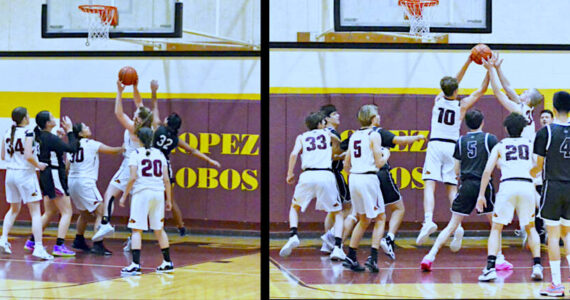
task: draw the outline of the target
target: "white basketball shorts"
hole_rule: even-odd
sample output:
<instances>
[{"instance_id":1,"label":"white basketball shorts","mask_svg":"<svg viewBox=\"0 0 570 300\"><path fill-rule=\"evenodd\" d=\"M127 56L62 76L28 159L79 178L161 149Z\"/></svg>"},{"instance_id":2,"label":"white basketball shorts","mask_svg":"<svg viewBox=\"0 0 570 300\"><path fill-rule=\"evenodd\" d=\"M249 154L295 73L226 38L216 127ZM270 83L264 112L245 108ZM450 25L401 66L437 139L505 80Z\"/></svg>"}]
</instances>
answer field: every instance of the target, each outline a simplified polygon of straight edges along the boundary
<instances>
[{"instance_id":1,"label":"white basketball shorts","mask_svg":"<svg viewBox=\"0 0 570 300\"><path fill-rule=\"evenodd\" d=\"M384 201L381 193L380 184L377 174L355 174L351 173L349 176L349 188L352 200L353 211L359 214L365 214L367 218L372 219L376 218L380 214L385 212Z\"/></svg>"},{"instance_id":2,"label":"white basketball shorts","mask_svg":"<svg viewBox=\"0 0 570 300\"><path fill-rule=\"evenodd\" d=\"M96 184L96 180L89 178L81 178L69 177L68 180L70 196L73 203L78 210L83 211L87 210L88 212L92 213L103 200L103 199L98 189Z\"/></svg>"},{"instance_id":3,"label":"white basketball shorts","mask_svg":"<svg viewBox=\"0 0 570 300\"><path fill-rule=\"evenodd\" d=\"M6 174L5 186L6 190L6 199L8 203L19 203L23 202L25 204L42 200L42 194L40 188L38 179L35 170L7 169Z\"/></svg>"},{"instance_id":4,"label":"white basketball shorts","mask_svg":"<svg viewBox=\"0 0 570 300\"><path fill-rule=\"evenodd\" d=\"M165 200L164 191L158 191L146 189L133 194L132 194L130 210L130 217L128 223L128 227L133 229L148 230L149 226L153 230L159 230L163 228L165 211Z\"/></svg>"},{"instance_id":5,"label":"white basketball shorts","mask_svg":"<svg viewBox=\"0 0 570 300\"><path fill-rule=\"evenodd\" d=\"M423 169L422 180L433 180L443 182L443 183L457 185L457 178L454 170L455 160L453 157L455 146L455 144L450 142L434 141L428 142L428 145Z\"/></svg>"},{"instance_id":6,"label":"white basketball shorts","mask_svg":"<svg viewBox=\"0 0 570 300\"><path fill-rule=\"evenodd\" d=\"M499 224L508 225L513 219L515 210L516 212L521 226L525 226L534 220L535 216L536 198L536 192L533 183L517 180L500 182L499 191L496 196L496 200L493 215L492 221Z\"/></svg>"},{"instance_id":7,"label":"white basketball shorts","mask_svg":"<svg viewBox=\"0 0 570 300\"><path fill-rule=\"evenodd\" d=\"M343 210L334 175L331 171L319 170L303 171L295 188L293 199L293 203L301 207L301 211L304 212L314 197L317 199L316 206L316 210L323 210L327 212L333 212Z\"/></svg>"}]
</instances>

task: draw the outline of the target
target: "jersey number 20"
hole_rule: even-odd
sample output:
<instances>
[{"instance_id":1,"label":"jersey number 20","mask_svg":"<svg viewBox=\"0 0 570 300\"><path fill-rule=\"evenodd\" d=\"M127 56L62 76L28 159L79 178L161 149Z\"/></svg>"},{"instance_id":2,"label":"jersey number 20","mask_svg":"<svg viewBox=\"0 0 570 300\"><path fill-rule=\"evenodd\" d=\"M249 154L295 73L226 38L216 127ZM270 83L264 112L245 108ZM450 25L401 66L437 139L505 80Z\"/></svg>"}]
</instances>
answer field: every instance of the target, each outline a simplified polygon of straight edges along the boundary
<instances>
[{"instance_id":1,"label":"jersey number 20","mask_svg":"<svg viewBox=\"0 0 570 300\"><path fill-rule=\"evenodd\" d=\"M152 161L148 159L144 159L141 163L143 167L142 170L142 176L145 177L161 177L163 173L162 172L162 163L160 160L156 160Z\"/></svg>"},{"instance_id":2,"label":"jersey number 20","mask_svg":"<svg viewBox=\"0 0 570 300\"><path fill-rule=\"evenodd\" d=\"M507 152L506 153L506 160L508 161L513 160L517 160L517 151L518 153L518 159L524 160L528 160L529 158L530 151L528 146L526 145L518 145L518 147L514 145L506 145Z\"/></svg>"},{"instance_id":3,"label":"jersey number 20","mask_svg":"<svg viewBox=\"0 0 570 300\"><path fill-rule=\"evenodd\" d=\"M443 123L447 125L454 125L455 119L455 111L442 108L438 108L439 110L438 123Z\"/></svg>"}]
</instances>

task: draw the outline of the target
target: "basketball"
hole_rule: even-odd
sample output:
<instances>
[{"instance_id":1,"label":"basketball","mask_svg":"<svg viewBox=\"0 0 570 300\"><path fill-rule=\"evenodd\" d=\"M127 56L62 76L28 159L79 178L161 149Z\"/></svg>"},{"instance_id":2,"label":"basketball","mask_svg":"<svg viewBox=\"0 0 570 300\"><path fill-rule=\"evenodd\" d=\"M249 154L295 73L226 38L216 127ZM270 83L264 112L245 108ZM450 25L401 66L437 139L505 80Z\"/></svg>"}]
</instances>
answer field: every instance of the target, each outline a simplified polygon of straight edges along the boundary
<instances>
[{"instance_id":1,"label":"basketball","mask_svg":"<svg viewBox=\"0 0 570 300\"><path fill-rule=\"evenodd\" d=\"M492 56L492 52L490 48L485 44L479 44L472 48L471 53L471 59L477 64L481 65L483 59L487 59L491 57Z\"/></svg>"},{"instance_id":2,"label":"basketball","mask_svg":"<svg viewBox=\"0 0 570 300\"><path fill-rule=\"evenodd\" d=\"M132 67L128 66L124 66L126 67L121 68L118 75L119 76L119 80L125 85L131 85L137 82L138 80L138 76L136 70Z\"/></svg>"}]
</instances>

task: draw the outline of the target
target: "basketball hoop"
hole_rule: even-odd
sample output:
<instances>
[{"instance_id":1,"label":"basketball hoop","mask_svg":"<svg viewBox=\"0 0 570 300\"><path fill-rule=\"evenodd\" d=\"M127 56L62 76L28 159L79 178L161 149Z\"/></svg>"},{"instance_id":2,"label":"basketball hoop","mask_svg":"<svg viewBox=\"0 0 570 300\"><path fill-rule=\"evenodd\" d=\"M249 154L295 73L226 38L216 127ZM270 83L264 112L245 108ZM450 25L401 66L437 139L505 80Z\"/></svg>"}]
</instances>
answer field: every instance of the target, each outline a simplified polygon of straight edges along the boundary
<instances>
[{"instance_id":1,"label":"basketball hoop","mask_svg":"<svg viewBox=\"0 0 570 300\"><path fill-rule=\"evenodd\" d=\"M407 18L410 22L410 35L414 35L424 37L429 37L429 29L431 18L431 10L425 11L424 12L425 8L436 6L439 4L439 0L399 0L398 5L403 7L404 12Z\"/></svg>"},{"instance_id":2,"label":"basketball hoop","mask_svg":"<svg viewBox=\"0 0 570 300\"><path fill-rule=\"evenodd\" d=\"M118 15L117 8L113 6L95 5L80 5L79 8L86 16L88 20L88 36L86 44L89 47L90 41L103 40L107 40L109 37L109 32L110 26L118 26Z\"/></svg>"}]
</instances>

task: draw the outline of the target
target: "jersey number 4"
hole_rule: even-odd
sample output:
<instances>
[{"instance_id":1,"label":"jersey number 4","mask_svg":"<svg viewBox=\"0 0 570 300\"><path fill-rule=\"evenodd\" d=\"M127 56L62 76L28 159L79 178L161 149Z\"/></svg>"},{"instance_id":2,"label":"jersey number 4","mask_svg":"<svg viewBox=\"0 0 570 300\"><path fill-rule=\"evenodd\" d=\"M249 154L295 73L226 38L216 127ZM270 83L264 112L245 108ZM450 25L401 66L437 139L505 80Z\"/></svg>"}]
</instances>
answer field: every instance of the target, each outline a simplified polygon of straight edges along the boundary
<instances>
[{"instance_id":1,"label":"jersey number 4","mask_svg":"<svg viewBox=\"0 0 570 300\"><path fill-rule=\"evenodd\" d=\"M155 177L161 177L163 173L162 170L162 163L160 160L156 160L152 161L148 159L144 159L141 163L143 167L141 172L143 177Z\"/></svg>"},{"instance_id":2,"label":"jersey number 4","mask_svg":"<svg viewBox=\"0 0 570 300\"><path fill-rule=\"evenodd\" d=\"M518 147L513 145L506 145L507 152L506 153L506 161L515 160L517 160L517 151L518 153L518 159L524 160L528 160L529 158L530 151L528 146L526 145L518 145Z\"/></svg>"},{"instance_id":3,"label":"jersey number 4","mask_svg":"<svg viewBox=\"0 0 570 300\"><path fill-rule=\"evenodd\" d=\"M443 123L447 125L454 125L455 119L455 111L442 108L438 108L439 110L438 123Z\"/></svg>"},{"instance_id":4,"label":"jersey number 4","mask_svg":"<svg viewBox=\"0 0 570 300\"><path fill-rule=\"evenodd\" d=\"M568 137L567 136L561 144L560 149L560 153L562 153L565 159L566 158L570 158L570 138Z\"/></svg>"},{"instance_id":5,"label":"jersey number 4","mask_svg":"<svg viewBox=\"0 0 570 300\"><path fill-rule=\"evenodd\" d=\"M20 152L23 156L24 152L24 149L23 144L21 139L17 139L16 142L11 145L10 144L10 138L6 139L7 150L8 154L12 155L16 152Z\"/></svg>"}]
</instances>

